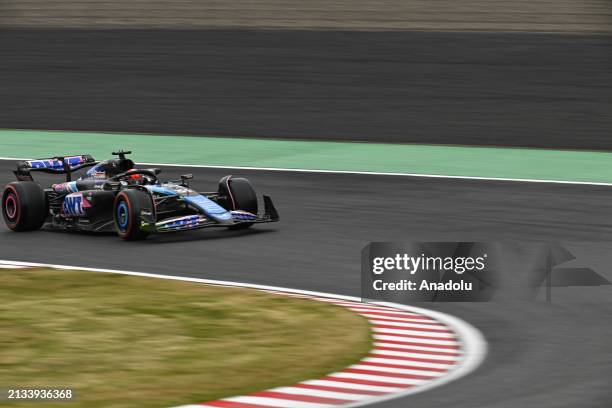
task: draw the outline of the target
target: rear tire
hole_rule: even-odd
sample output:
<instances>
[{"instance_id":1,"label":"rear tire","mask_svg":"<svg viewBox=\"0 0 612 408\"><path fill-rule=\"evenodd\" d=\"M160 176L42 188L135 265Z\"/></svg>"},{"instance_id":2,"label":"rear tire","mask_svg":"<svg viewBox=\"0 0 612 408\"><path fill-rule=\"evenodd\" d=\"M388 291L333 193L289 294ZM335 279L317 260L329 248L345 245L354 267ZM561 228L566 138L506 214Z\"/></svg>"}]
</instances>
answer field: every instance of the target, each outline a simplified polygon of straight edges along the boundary
<instances>
[{"instance_id":1,"label":"rear tire","mask_svg":"<svg viewBox=\"0 0 612 408\"><path fill-rule=\"evenodd\" d=\"M125 190L118 193L115 199L113 209L114 218L116 231L120 238L132 241L145 239L150 234L141 229L141 210L146 209L151 209L152 205L151 200L148 194L142 191L136 190Z\"/></svg>"},{"instance_id":2,"label":"rear tire","mask_svg":"<svg viewBox=\"0 0 612 408\"><path fill-rule=\"evenodd\" d=\"M220 196L225 197L224 201L219 203L228 210L240 210L249 212L253 214L257 215L258 211L258 203L256 194L250 182L244 178L233 178L230 176L226 176L219 181L219 192ZM241 223L228 228L237 230L249 228L254 223Z\"/></svg>"},{"instance_id":3,"label":"rear tire","mask_svg":"<svg viewBox=\"0 0 612 408\"><path fill-rule=\"evenodd\" d=\"M46 195L43 189L38 183L31 181L21 181L8 184L5 189L2 196L2 211L5 222L8 228L14 231L30 231L40 229L44 223L48 215L48 208Z\"/></svg>"}]
</instances>

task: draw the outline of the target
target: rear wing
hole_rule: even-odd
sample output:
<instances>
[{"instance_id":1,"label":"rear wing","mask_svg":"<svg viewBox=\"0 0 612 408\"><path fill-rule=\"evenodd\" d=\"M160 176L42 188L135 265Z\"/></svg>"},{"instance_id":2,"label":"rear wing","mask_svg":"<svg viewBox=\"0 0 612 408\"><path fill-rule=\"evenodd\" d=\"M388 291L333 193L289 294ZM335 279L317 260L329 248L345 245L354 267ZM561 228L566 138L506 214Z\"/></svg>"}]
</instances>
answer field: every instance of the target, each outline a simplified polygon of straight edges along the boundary
<instances>
[{"instance_id":1,"label":"rear wing","mask_svg":"<svg viewBox=\"0 0 612 408\"><path fill-rule=\"evenodd\" d=\"M31 174L32 171L56 174L66 174L66 181L71 181L71 173L80 169L92 166L98 163L91 155L76 155L78 156L57 157L22 161L17 163L17 170L13 171L19 181L33 181Z\"/></svg>"}]
</instances>

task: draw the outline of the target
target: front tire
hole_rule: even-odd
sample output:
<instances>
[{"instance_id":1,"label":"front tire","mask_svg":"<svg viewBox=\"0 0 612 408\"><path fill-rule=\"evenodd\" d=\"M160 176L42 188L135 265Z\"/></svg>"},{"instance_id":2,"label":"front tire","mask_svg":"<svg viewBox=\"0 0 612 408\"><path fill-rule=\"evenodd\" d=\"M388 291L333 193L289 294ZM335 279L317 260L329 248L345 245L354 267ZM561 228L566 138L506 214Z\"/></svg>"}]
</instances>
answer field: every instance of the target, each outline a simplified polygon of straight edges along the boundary
<instances>
[{"instance_id":1,"label":"front tire","mask_svg":"<svg viewBox=\"0 0 612 408\"><path fill-rule=\"evenodd\" d=\"M31 181L21 181L19 182L13 182L7 185L2 196L2 211L5 222L8 228L14 231L30 231L40 229L44 223L48 215L48 208L46 195L43 189L38 183Z\"/></svg>"},{"instance_id":2,"label":"front tire","mask_svg":"<svg viewBox=\"0 0 612 408\"><path fill-rule=\"evenodd\" d=\"M132 241L145 239L150 234L141 229L141 210L151 208L151 200L148 194L142 191L136 190L125 190L118 193L114 202L114 218L116 231L120 238Z\"/></svg>"},{"instance_id":3,"label":"front tire","mask_svg":"<svg viewBox=\"0 0 612 408\"><path fill-rule=\"evenodd\" d=\"M258 203L255 191L250 182L244 178L233 178L230 176L226 176L219 181L219 195L225 198L221 205L228 210L240 210L249 212L253 214L257 215L258 211ZM254 223L240 223L228 228L232 229L243 229L248 228Z\"/></svg>"}]
</instances>

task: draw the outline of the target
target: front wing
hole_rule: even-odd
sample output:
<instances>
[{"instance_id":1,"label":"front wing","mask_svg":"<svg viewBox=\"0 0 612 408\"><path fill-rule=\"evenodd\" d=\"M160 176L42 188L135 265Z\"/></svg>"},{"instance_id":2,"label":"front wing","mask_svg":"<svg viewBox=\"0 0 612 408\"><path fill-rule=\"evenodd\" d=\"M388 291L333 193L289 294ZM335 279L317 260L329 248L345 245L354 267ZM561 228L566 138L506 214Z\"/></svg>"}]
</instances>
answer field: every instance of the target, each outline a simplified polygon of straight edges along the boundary
<instances>
[{"instance_id":1,"label":"front wing","mask_svg":"<svg viewBox=\"0 0 612 408\"><path fill-rule=\"evenodd\" d=\"M152 233L157 233L174 232L215 227L230 227L242 224L267 223L279 221L279 215L270 197L263 195L264 206L264 210L263 214L254 214L244 211L239 210L231 211L232 219L227 222L220 223L200 214L181 216L169 218L158 222L143 222L141 226L142 229Z\"/></svg>"}]
</instances>

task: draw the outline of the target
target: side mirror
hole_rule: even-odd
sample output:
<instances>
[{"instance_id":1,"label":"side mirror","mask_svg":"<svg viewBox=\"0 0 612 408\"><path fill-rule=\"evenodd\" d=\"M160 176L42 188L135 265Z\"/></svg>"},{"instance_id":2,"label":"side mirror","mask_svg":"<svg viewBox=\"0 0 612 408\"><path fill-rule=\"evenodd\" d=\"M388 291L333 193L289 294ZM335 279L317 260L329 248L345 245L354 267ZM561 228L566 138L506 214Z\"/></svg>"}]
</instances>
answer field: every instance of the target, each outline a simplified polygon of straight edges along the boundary
<instances>
[{"instance_id":1,"label":"side mirror","mask_svg":"<svg viewBox=\"0 0 612 408\"><path fill-rule=\"evenodd\" d=\"M181 184L187 187L189 186L187 181L193 179L193 174L186 174L180 176L181 180Z\"/></svg>"}]
</instances>

